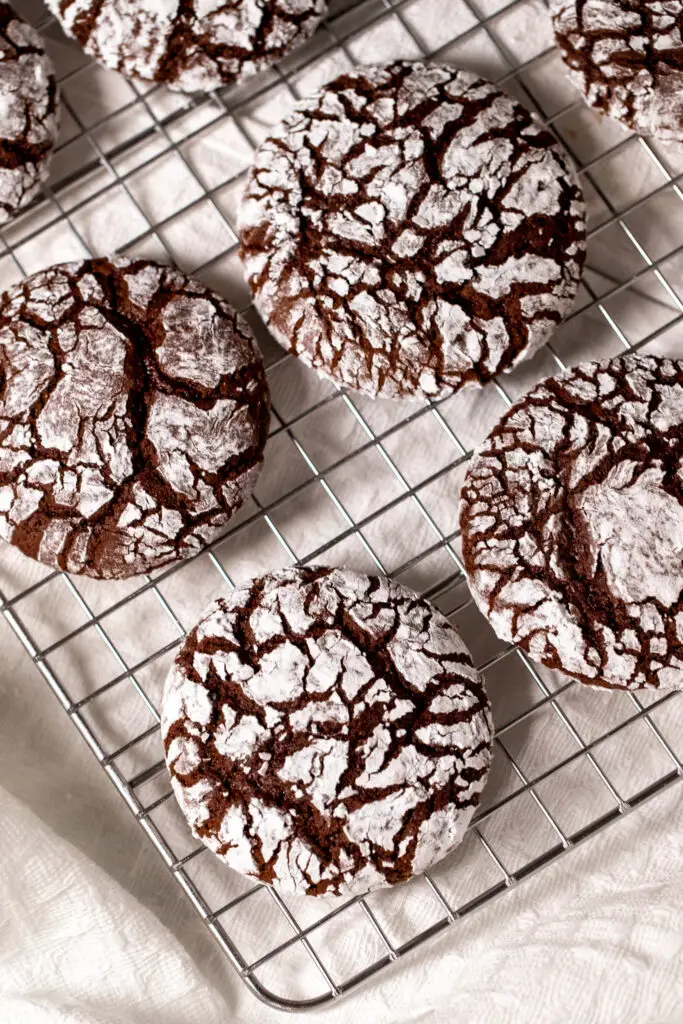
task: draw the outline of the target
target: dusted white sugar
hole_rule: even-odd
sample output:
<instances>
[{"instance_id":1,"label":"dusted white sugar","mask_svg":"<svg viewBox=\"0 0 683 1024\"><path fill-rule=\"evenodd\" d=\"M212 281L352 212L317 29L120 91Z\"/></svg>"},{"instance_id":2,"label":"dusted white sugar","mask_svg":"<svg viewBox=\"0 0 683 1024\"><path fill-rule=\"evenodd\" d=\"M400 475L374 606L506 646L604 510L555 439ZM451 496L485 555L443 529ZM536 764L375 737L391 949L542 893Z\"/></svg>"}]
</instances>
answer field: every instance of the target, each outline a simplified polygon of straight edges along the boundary
<instances>
[{"instance_id":1,"label":"dusted white sugar","mask_svg":"<svg viewBox=\"0 0 683 1024\"><path fill-rule=\"evenodd\" d=\"M683 141L683 3L677 0L552 0L550 4L556 36L572 78L590 104L638 132L669 141Z\"/></svg>"},{"instance_id":2,"label":"dusted white sugar","mask_svg":"<svg viewBox=\"0 0 683 1024\"><path fill-rule=\"evenodd\" d=\"M109 579L144 572L193 553L218 532L251 491L261 464L268 419L268 398L261 358L248 325L230 306L200 283L175 270L146 261L118 258L59 265L29 277L3 294L0 304L0 344L3 355L4 382L0 402L0 470L4 475L0 497L0 535L29 555L58 568Z\"/></svg>"},{"instance_id":3,"label":"dusted white sugar","mask_svg":"<svg viewBox=\"0 0 683 1024\"><path fill-rule=\"evenodd\" d=\"M284 570L246 584L212 606L187 641L166 684L162 708L162 731L167 743L167 762L178 799L195 833L229 865L288 891L347 894L409 878L417 852L423 866L446 854L460 839L477 803L490 764L491 718L483 685L458 634L436 610L400 585L350 571L317 568ZM448 811L430 833L424 827L437 805ZM436 836L430 859L427 836Z\"/></svg>"},{"instance_id":4,"label":"dusted white sugar","mask_svg":"<svg viewBox=\"0 0 683 1024\"><path fill-rule=\"evenodd\" d=\"M500 637L521 644L537 660L591 682L632 689L683 686L677 629L683 603L683 499L678 471L683 463L683 363L652 357L627 356L608 363L583 363L563 376L542 382L507 412L470 464L462 496L463 555L473 596Z\"/></svg>"},{"instance_id":5,"label":"dusted white sugar","mask_svg":"<svg viewBox=\"0 0 683 1024\"><path fill-rule=\"evenodd\" d=\"M59 108L55 70L52 61L45 51L40 35L18 17L9 5L3 4L0 14L0 224L8 221L16 211L31 201L48 175L52 151L57 140L59 125Z\"/></svg>"},{"instance_id":6,"label":"dusted white sugar","mask_svg":"<svg viewBox=\"0 0 683 1024\"><path fill-rule=\"evenodd\" d=\"M76 0L47 0L48 5L67 33L75 37L87 52L101 63L130 77L164 82L171 88L185 91L208 90L241 80L274 62L313 33L326 9L325 0L182 0Z\"/></svg>"},{"instance_id":7,"label":"dusted white sugar","mask_svg":"<svg viewBox=\"0 0 683 1024\"><path fill-rule=\"evenodd\" d=\"M586 519L592 544L591 557L595 565L600 561L607 576L611 591L625 602L637 604L653 599L669 607L677 603L683 591L683 511L680 501L663 489L662 469L654 468L639 475L631 484L615 487L609 476L604 484L586 488L578 504Z\"/></svg>"},{"instance_id":8,"label":"dusted white sugar","mask_svg":"<svg viewBox=\"0 0 683 1024\"><path fill-rule=\"evenodd\" d=\"M564 154L530 114L491 84L451 67L399 61L385 67L368 67L340 76L319 93L303 101L258 149L239 213L243 260L257 306L276 338L308 364L337 381L375 396L412 397L445 395L510 368L545 342L574 300L584 256L583 203Z\"/></svg>"}]
</instances>

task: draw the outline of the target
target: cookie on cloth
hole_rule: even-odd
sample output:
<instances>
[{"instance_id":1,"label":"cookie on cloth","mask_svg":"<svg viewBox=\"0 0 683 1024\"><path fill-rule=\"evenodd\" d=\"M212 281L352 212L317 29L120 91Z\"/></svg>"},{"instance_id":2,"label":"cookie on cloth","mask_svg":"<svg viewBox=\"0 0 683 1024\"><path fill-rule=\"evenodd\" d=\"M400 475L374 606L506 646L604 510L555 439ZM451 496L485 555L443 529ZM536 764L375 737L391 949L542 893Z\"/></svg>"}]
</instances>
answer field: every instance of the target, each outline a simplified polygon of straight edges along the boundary
<instances>
[{"instance_id":1,"label":"cookie on cloth","mask_svg":"<svg viewBox=\"0 0 683 1024\"><path fill-rule=\"evenodd\" d=\"M631 355L611 361L580 364L562 376L543 380L505 414L470 463L462 493L461 520L463 555L472 595L500 638L517 643L540 663L597 686L621 688L683 688L683 361Z\"/></svg>"},{"instance_id":2,"label":"cookie on cloth","mask_svg":"<svg viewBox=\"0 0 683 1024\"><path fill-rule=\"evenodd\" d=\"M345 73L303 102L257 150L239 215L243 261L256 306L276 339L309 365L338 382L371 395L398 398L442 397L468 385L482 385L499 371L508 370L546 342L574 301L584 260L584 204L567 159L548 131L525 109L493 85L467 72L444 66L402 61Z\"/></svg>"},{"instance_id":3,"label":"cookie on cloth","mask_svg":"<svg viewBox=\"0 0 683 1024\"><path fill-rule=\"evenodd\" d=\"M195 834L233 869L287 891L315 895L347 895L407 880L448 854L459 843L477 804L490 766L492 726L489 704L482 681L457 631L427 602L397 583L348 570L317 567L284 569L246 583L213 604L184 643L166 684L162 706L162 734L174 793Z\"/></svg>"},{"instance_id":4,"label":"cookie on cloth","mask_svg":"<svg viewBox=\"0 0 683 1024\"><path fill-rule=\"evenodd\" d=\"M0 224L8 221L15 212L33 199L48 175L51 155L57 139L59 125L58 108L58 93L54 67L38 33L18 16L8 4L0 3Z\"/></svg>"},{"instance_id":5,"label":"cookie on cloth","mask_svg":"<svg viewBox=\"0 0 683 1024\"><path fill-rule=\"evenodd\" d=\"M179 271L143 260L116 258L58 265L27 278L0 297L0 536L28 555L48 565L94 577L119 578L145 572L194 553L216 536L250 493L260 470L269 421L268 391L261 358L247 323L219 296Z\"/></svg>"},{"instance_id":6,"label":"cookie on cloth","mask_svg":"<svg viewBox=\"0 0 683 1024\"><path fill-rule=\"evenodd\" d=\"M87 53L100 63L128 77L164 83L171 89L189 92L212 89L233 84L274 63L312 35L326 11L326 0L166 0L162 3L151 3L146 0L46 0L48 6L60 21L64 30L78 41Z\"/></svg>"},{"instance_id":7,"label":"cookie on cloth","mask_svg":"<svg viewBox=\"0 0 683 1024\"><path fill-rule=\"evenodd\" d=\"M551 10L556 38L571 77L590 105L643 135L654 136L665 141L683 141L683 2L679 0L551 0Z\"/></svg>"}]
</instances>

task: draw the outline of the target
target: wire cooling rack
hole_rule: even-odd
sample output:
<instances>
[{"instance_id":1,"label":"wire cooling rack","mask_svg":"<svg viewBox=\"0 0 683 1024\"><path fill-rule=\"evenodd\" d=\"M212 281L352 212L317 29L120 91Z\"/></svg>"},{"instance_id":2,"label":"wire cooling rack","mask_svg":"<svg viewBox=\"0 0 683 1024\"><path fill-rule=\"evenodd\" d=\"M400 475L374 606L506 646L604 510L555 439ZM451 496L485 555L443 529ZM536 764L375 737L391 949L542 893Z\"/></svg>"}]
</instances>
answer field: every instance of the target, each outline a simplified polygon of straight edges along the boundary
<instances>
[{"instance_id":1,"label":"wire cooling rack","mask_svg":"<svg viewBox=\"0 0 683 1024\"><path fill-rule=\"evenodd\" d=\"M683 148L641 140L590 112L567 80L549 34L547 12L540 0L341 0L312 41L280 65L235 89L191 98L131 83L90 63L40 6L27 0L22 13L42 30L58 65L63 100L62 137L49 183L39 201L1 231L0 284L4 286L54 261L115 251L173 261L203 278L246 311L264 347L273 397L273 422L265 469L255 495L225 535L198 558L134 581L102 584L49 571L5 549L0 553L1 611L76 727L243 980L263 1000L282 1009L301 1009L334 1000L453 924L487 903L682 777L680 731L673 728L682 706L676 694L601 694L530 663L523 652L498 642L478 614L464 584L457 526L457 498L469 455L511 401L546 374L583 359L637 349L679 355L683 299ZM238 265L235 211L253 147L299 96L350 65L399 57L439 58L493 78L537 111L575 159L588 202L590 237L586 275L575 310L547 349L486 389L427 404L376 402L334 389L272 344L250 305ZM458 625L488 681L497 722L496 759L484 803L460 849L430 873L403 886L348 900L292 899L238 877L191 837L174 803L161 757L158 704L164 678L177 646L209 600L247 576L293 562L343 564L390 574L426 594Z\"/></svg>"}]
</instances>

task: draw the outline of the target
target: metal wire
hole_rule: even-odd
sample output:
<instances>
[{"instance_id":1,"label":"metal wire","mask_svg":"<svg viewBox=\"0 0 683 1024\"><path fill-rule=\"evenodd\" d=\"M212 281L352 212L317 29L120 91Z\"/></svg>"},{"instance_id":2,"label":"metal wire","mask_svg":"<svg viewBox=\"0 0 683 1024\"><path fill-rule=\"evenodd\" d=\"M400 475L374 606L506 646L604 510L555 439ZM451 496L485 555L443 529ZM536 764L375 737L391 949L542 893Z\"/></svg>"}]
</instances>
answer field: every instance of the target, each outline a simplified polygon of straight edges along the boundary
<instances>
[{"instance_id":1,"label":"metal wire","mask_svg":"<svg viewBox=\"0 0 683 1024\"><path fill-rule=\"evenodd\" d=\"M183 612L167 589L174 578L190 571L193 559L136 581L124 596L113 598L104 609L93 607L80 581L52 571L0 598L0 611L244 982L263 1000L284 1010L304 1009L336 999L600 831L682 777L683 765L653 716L678 698L674 693L659 694L648 705L631 693L628 712L609 721L588 741L574 720L570 700L578 691L573 681L547 677L516 648L491 647L479 660L483 672L520 671L531 690L525 706L499 725L496 738L497 757L508 784L494 790L474 821L460 859L451 859L420 880L420 905L432 918L410 926L403 904L411 885L334 904L317 901L315 914L267 887L247 884L225 868L218 894L211 882L212 855L185 835L179 840L168 822L175 809L161 756L158 707L146 678L167 660L184 636ZM30 271L23 254L57 228L79 253L93 254L77 218L95 199L106 204L122 193L146 226L120 248L125 254L152 242L161 256L174 263L164 231L182 217L207 204L227 231L228 245L191 268L201 277L237 249L237 231L220 200L226 189L238 186L243 170L207 189L187 149L207 131L231 129L252 152L256 141L247 120L250 109L284 90L296 99L298 75L331 56L355 65L366 32L392 27L417 57L450 60L452 48L485 39L506 71L497 80L520 94L571 151L571 141L561 133L565 119L583 108L578 97L546 117L542 90L533 84L535 74L557 58L551 46L521 62L508 36L510 19L536 0L503 0L496 11L481 0L457 0L466 23L431 51L414 25L415 0L339 0L313 42L273 70L242 86L208 95L168 99L163 89L131 85L130 98L88 123L72 99L93 64L87 60L61 77L63 103L74 129L60 151L86 144L89 154L54 177L34 205L0 233L0 266L9 259L20 277ZM429 490L466 465L472 451L448 416L446 400L407 405L400 419L376 430L357 396L330 388L293 413L274 409L270 444L287 440L308 471L306 478L254 507L201 555L219 591L235 584L225 545L262 523L288 563L325 561L341 543L352 542L376 569L403 578L443 557L443 565L422 590L456 620L471 612L458 546L459 531L443 531L429 506ZM683 320L683 299L665 273L683 244L653 258L632 227L631 216L653 201L669 196L683 204L682 174L673 174L650 141L625 137L584 163L573 153L578 175L602 204L603 217L589 233L589 270L594 241L607 230L620 230L642 266L625 279L596 271L604 285L598 294L588 273L583 285L588 300L567 318L566 324L599 314L622 350L636 350L653 343ZM642 724L667 759L657 776L630 796L622 793L600 752ZM353 459L375 451L392 479L394 491L381 505L355 517L335 489L335 475ZM135 179L172 153L197 192L173 213L152 220L136 195ZM154 600L172 636L131 664L115 641L114 617L136 600ZM334 535L311 550L298 552L281 523L288 502L318 496L334 510L340 524ZM393 452L396 441L429 418L437 425L442 445L453 452L447 463L412 484ZM601 183L601 170L613 159L625 160L636 146L662 179L623 209L615 207ZM349 415L364 440L321 468L299 433L312 416L339 417ZM578 826L564 824L566 808L548 793L548 784L586 763L604 798ZM510 746L517 733L549 715L570 744L570 752L531 772ZM42 644L25 622L31 607L50 587L65 588L82 619ZM81 641L105 649L114 668L84 694L72 697L72 680L60 676L60 656ZM389 565L375 538L383 517L410 509L426 529L399 565ZM111 749L100 737L96 712L109 699L132 693L149 718L144 728L131 727ZM667 321L632 343L609 308L624 293L661 308ZM509 851L504 840L512 809L527 799L548 828L538 848ZM313 967L316 981L305 991L281 990L267 972L297 950ZM256 917L256 901L280 922L274 929L263 928L259 950L245 948L240 921ZM110 146L103 140L117 118L135 114L145 126ZM349 936L361 959L342 967L342 935ZM150 143L155 150L123 171L121 161ZM270 360L269 374L277 375L292 357L280 352ZM61 38L53 20L47 13L38 27L51 38ZM506 407L513 401L502 380L492 385ZM661 289L660 299L639 290L654 279ZM557 368L566 366L555 344L546 349ZM80 199L69 198L74 184L85 188ZM466 872L470 881L466 892L457 888Z\"/></svg>"}]
</instances>

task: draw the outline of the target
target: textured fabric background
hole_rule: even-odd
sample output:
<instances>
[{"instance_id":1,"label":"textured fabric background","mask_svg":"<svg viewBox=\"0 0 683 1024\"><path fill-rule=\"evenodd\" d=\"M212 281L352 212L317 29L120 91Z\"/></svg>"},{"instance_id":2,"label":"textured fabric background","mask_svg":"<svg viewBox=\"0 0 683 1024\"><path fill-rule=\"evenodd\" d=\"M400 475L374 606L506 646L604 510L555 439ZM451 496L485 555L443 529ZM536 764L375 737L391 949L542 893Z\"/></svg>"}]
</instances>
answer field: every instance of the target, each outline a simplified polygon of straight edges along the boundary
<instances>
[{"instance_id":1,"label":"textured fabric background","mask_svg":"<svg viewBox=\"0 0 683 1024\"><path fill-rule=\"evenodd\" d=\"M262 1006L239 980L4 621L0 621L0 1024L235 1024L281 1020L282 1014ZM324 1022L519 1024L683 1024L683 790L677 784L618 824L455 926L340 1002L308 1016ZM299 558L377 571L378 564L411 587L436 593L486 672L498 726L505 726L542 696L521 662L495 640L453 575L458 498L463 454L481 441L506 405L495 387L464 393L438 406L443 422L409 404L344 398L281 351L261 334L273 391L274 431L255 498L214 554L234 582ZM372 62L428 53L499 80L525 103L532 94L582 168L591 233L585 281L575 311L553 341L554 352L567 363L619 354L628 343L671 356L683 354L683 192L683 147L644 144L579 103L552 45L546 8L539 0L385 0L336 1L335 31L347 42L341 50L323 28L304 56L284 67L301 95L356 61ZM66 97L61 141L46 200L2 231L0 287L57 261L115 250L176 261L244 309L248 302L231 226L254 143L291 107L294 97L274 73L240 96L239 114L229 118L212 101L191 105L179 94L139 89L90 63L47 22L39 0L24 0L19 11L44 28ZM131 602L101 620L127 668L151 659L137 676L154 702L159 697L170 654L161 654L227 584L204 555L159 583L177 624L136 584L77 583L77 592L96 615L130 594ZM595 757L625 798L667 774L673 765L642 717L594 748ZM558 841L528 791L486 818L481 830L513 871ZM572 833L612 806L606 789L581 756L535 788L565 830ZM546 703L505 734L508 749L532 780L577 751L571 736ZM122 672L100 635L91 626L48 657L71 700L80 700ZM40 649L56 643L88 620L65 580L56 577L18 601L15 608ZM153 717L128 682L119 683L87 706L87 721L108 753L154 725ZM626 695L564 689L556 701L587 742L598 739L635 713ZM433 920L420 885L372 901L388 927L420 929ZM319 941L322 952L340 968L368 950L343 913ZM0 589L10 599L49 574L3 545L0 549ZM271 933L271 902L257 898L245 902L239 941L255 958ZM437 875L450 892L481 884L486 871L469 846ZM558 366L546 348L502 382L512 400ZM683 700L677 697L654 710L652 718L681 759L683 755ZM501 751L484 798L489 809L521 784ZM117 761L128 779L160 759L158 733ZM182 856L193 844L169 800L162 823ZM207 888L215 882L217 906L241 883L219 866L208 866ZM294 992L301 981L294 959L280 970L277 991ZM161 775L138 792L149 804L160 795ZM369 431L386 436L382 450L367 445ZM556 691L565 681L544 672L543 684ZM354 11L368 24L355 31Z\"/></svg>"}]
</instances>

